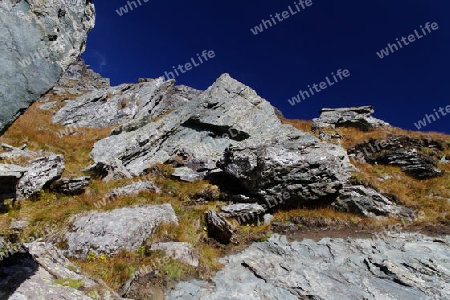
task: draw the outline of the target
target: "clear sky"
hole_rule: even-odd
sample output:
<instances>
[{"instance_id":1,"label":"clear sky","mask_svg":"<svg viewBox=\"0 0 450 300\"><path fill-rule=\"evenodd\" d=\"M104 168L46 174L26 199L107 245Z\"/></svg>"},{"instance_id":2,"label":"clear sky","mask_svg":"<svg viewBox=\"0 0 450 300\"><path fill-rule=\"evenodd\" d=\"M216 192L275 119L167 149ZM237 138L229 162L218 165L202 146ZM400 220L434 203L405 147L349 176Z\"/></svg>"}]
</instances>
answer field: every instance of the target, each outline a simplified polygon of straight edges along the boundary
<instances>
[{"instance_id":1,"label":"clear sky","mask_svg":"<svg viewBox=\"0 0 450 300\"><path fill-rule=\"evenodd\" d=\"M422 131L438 131L450 133L450 113L446 115L445 107L450 105L449 87L450 73L450 0L382 0L372 1L350 0L311 0L310 6L298 4L298 0L261 1L249 0L242 1L170 0L135 0L137 8L129 0L132 10L126 0L94 1L97 12L96 26L88 38L87 50L83 57L94 70L111 79L112 84L133 83L140 77L156 78L171 70L173 66L184 65L193 59L199 65L184 73L178 70L177 83L205 90L223 73L228 73L234 78L255 89L258 94L269 101L289 118L310 119L318 116L318 111L324 107L343 107L365 105L373 105L376 111L375 116L401 128L417 130L416 123L440 108L444 108L435 121L430 117ZM288 101L315 83L326 82L327 75L333 85L319 92L292 106ZM395 44L397 37L402 45L382 59L376 54L390 44ZM273 24L256 35L251 31L264 20L271 20L270 15L275 18ZM215 56L200 64L196 54L205 50L214 52ZM348 69L351 75L335 82L331 72ZM438 24L438 29L423 32L420 26L425 27L427 22ZM116 11L125 6L129 9L120 16ZM415 41L411 42L407 39L412 33Z\"/></svg>"}]
</instances>

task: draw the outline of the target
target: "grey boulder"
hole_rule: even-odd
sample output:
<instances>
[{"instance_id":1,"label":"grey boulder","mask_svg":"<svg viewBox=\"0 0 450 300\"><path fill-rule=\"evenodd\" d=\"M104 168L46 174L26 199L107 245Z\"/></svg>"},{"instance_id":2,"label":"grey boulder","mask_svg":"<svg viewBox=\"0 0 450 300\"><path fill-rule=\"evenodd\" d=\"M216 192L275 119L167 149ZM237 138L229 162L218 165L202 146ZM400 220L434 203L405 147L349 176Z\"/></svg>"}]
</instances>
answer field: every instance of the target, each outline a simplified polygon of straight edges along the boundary
<instances>
[{"instance_id":1,"label":"grey boulder","mask_svg":"<svg viewBox=\"0 0 450 300\"><path fill-rule=\"evenodd\" d=\"M44 1L8 1L0 1L0 63L2 67L0 71L0 103L2 107L0 114L0 135L14 122L14 120L43 94L52 88L71 63L75 62L84 51L87 35L94 26L95 18L94 6L91 1L80 2L77 6L62 0Z\"/></svg>"},{"instance_id":2,"label":"grey boulder","mask_svg":"<svg viewBox=\"0 0 450 300\"><path fill-rule=\"evenodd\" d=\"M32 161L26 166L26 172L16 185L16 200L21 200L32 197L38 197L41 190L49 186L54 181L60 178L64 170L65 166L63 155L55 155L53 154L48 156L39 158Z\"/></svg>"},{"instance_id":3,"label":"grey boulder","mask_svg":"<svg viewBox=\"0 0 450 300\"><path fill-rule=\"evenodd\" d=\"M69 228L63 239L67 242L68 248L65 252L68 256L84 259L90 254L98 255L102 254L109 255L113 255L118 253L123 250L132 251L136 251L143 243L148 238L152 235L157 227L165 223L178 225L178 221L174 211L170 204L162 205L146 205L131 207L121 208L106 212L91 212L71 217Z\"/></svg>"},{"instance_id":4,"label":"grey boulder","mask_svg":"<svg viewBox=\"0 0 450 300\"><path fill-rule=\"evenodd\" d=\"M322 128L353 127L357 128L363 131L366 131L373 128L390 126L389 124L381 120L372 117L372 114L375 112L372 106L363 106L361 107L339 108L323 108L320 112L320 117L313 119L312 129L315 130Z\"/></svg>"}]
</instances>

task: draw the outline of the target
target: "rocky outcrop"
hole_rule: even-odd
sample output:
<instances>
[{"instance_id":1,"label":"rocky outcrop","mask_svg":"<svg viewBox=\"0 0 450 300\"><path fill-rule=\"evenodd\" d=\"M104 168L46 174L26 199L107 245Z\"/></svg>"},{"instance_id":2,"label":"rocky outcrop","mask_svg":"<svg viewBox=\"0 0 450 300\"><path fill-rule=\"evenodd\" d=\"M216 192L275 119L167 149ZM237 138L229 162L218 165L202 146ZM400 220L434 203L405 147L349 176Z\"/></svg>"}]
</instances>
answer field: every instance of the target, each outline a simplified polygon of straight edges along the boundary
<instances>
[{"instance_id":1,"label":"rocky outcrop","mask_svg":"<svg viewBox=\"0 0 450 300\"><path fill-rule=\"evenodd\" d=\"M37 99L43 94L52 88L70 64L76 61L84 50L88 32L93 28L95 19L94 7L91 0L72 4L62 0L46 1L0 1L0 41L0 63L1 67L0 74L0 103L2 107L0 114L0 134L4 132L11 123Z\"/></svg>"},{"instance_id":2,"label":"rocky outcrop","mask_svg":"<svg viewBox=\"0 0 450 300\"><path fill-rule=\"evenodd\" d=\"M170 111L179 107L198 95L201 92L185 86L174 86L175 80L164 81L162 77L154 80L135 84L123 84L116 87L101 88L97 88L72 100L66 100L67 104L53 116L53 122L72 127L102 128L121 124L120 127L112 132L112 134L118 134L124 132L132 131L152 121L152 119L163 115Z\"/></svg>"},{"instance_id":3,"label":"rocky outcrop","mask_svg":"<svg viewBox=\"0 0 450 300\"><path fill-rule=\"evenodd\" d=\"M411 233L387 233L376 239L337 239L325 238L318 242L307 239L297 242L288 242L284 236L275 235L266 242L254 244L242 252L220 260L226 266L209 282L201 281L181 282L166 298L187 300L200 299L311 299L400 299L448 299L450 295L450 263L448 259L449 237L433 238Z\"/></svg>"},{"instance_id":4,"label":"rocky outcrop","mask_svg":"<svg viewBox=\"0 0 450 300\"><path fill-rule=\"evenodd\" d=\"M0 164L0 199L9 199L22 200L28 198L38 198L41 190L47 188L56 180L60 178L65 168L65 165L63 156L52 153L40 151L41 152L34 152L26 149L26 145L19 147L15 147L5 144L0 145L6 152L0 153L0 162L7 162L4 164Z\"/></svg>"},{"instance_id":5,"label":"rocky outcrop","mask_svg":"<svg viewBox=\"0 0 450 300\"><path fill-rule=\"evenodd\" d=\"M65 167L64 159L62 155L49 155L51 156L42 157L31 161L26 167L27 171L19 181L16 186L16 200L21 200L32 197L38 197L41 190L49 186L53 182L61 177Z\"/></svg>"},{"instance_id":6,"label":"rocky outcrop","mask_svg":"<svg viewBox=\"0 0 450 300\"><path fill-rule=\"evenodd\" d=\"M136 251L143 243L148 238L149 238L157 227L164 223L179 224L173 209L169 203L162 205L150 205L122 208L107 212L94 212L73 216L70 221L70 225L68 231L63 238L69 247L64 252L69 256L83 259L90 255L101 255L99 254L111 255L116 254L123 250Z\"/></svg>"},{"instance_id":7,"label":"rocky outcrop","mask_svg":"<svg viewBox=\"0 0 450 300\"><path fill-rule=\"evenodd\" d=\"M59 80L56 85L59 88L70 88L80 90L92 89L97 88L106 88L110 87L110 81L108 78L104 78L99 74L90 69L90 65L86 65L83 59L79 58L78 60L69 66L63 75Z\"/></svg>"},{"instance_id":8,"label":"rocky outcrop","mask_svg":"<svg viewBox=\"0 0 450 300\"><path fill-rule=\"evenodd\" d=\"M200 95L162 118L133 131L111 136L96 143L90 155L95 163L86 170L106 180L145 175L152 165L166 163L175 167L174 177L190 182L212 177L223 171L236 187L243 187L245 196L271 208L275 206L293 207L330 204L339 196L343 186L347 184L355 168L351 165L346 152L341 146L321 142L311 134L300 131L289 125L282 124L270 103L258 96L255 91L231 78L228 74L224 74L210 87ZM169 82L158 82L163 86ZM248 203L253 201L237 201Z\"/></svg>"},{"instance_id":9,"label":"rocky outcrop","mask_svg":"<svg viewBox=\"0 0 450 300\"><path fill-rule=\"evenodd\" d=\"M260 144L290 135L297 135L292 138L304 143L304 147L311 145L318 145L318 140L308 134L296 130L289 125L282 125L269 102L259 97L255 91L231 78L228 74L224 74L215 83L199 96L160 119L132 132L127 132L104 139L96 143L91 155L95 163L90 169L102 177L110 179L123 177L128 173L134 176L143 175L150 165L161 163L170 163L179 168L189 168L197 173L198 177L184 169L180 169L177 176L191 180L201 178L213 171L217 170L217 162L222 158L224 150L231 145L235 145L248 141L249 145Z\"/></svg>"},{"instance_id":10,"label":"rocky outcrop","mask_svg":"<svg viewBox=\"0 0 450 300\"><path fill-rule=\"evenodd\" d=\"M68 195L78 195L84 193L91 180L89 176L82 176L84 177L74 178L63 178L56 181L50 187L52 191Z\"/></svg>"},{"instance_id":11,"label":"rocky outcrop","mask_svg":"<svg viewBox=\"0 0 450 300\"><path fill-rule=\"evenodd\" d=\"M49 244L41 242L32 242L34 243L25 244L24 249L21 253L17 253L0 263L0 299L104 299L117 300L122 298L103 283L99 283L94 281L80 273L76 267L68 260L63 256L61 252Z\"/></svg>"},{"instance_id":12,"label":"rocky outcrop","mask_svg":"<svg viewBox=\"0 0 450 300\"><path fill-rule=\"evenodd\" d=\"M234 234L234 229L232 225L223 217L218 214L213 210L209 210L205 215L205 221L209 238L212 238L219 242L223 244L228 244L231 242L235 243L236 241Z\"/></svg>"},{"instance_id":13,"label":"rocky outcrop","mask_svg":"<svg viewBox=\"0 0 450 300\"><path fill-rule=\"evenodd\" d=\"M372 114L375 112L372 106L363 106L361 107L339 108L334 109L332 108L323 108L320 112L320 117L313 119L312 129L315 130L322 128L353 127L357 128L363 131L366 131L372 128L390 126L389 124L381 120L372 117Z\"/></svg>"},{"instance_id":14,"label":"rocky outcrop","mask_svg":"<svg viewBox=\"0 0 450 300\"><path fill-rule=\"evenodd\" d=\"M361 162L367 162L371 164L377 164L397 166L401 168L404 172L417 179L428 179L440 176L442 173L438 166L439 153L446 148L440 142L427 139L417 139L406 136L390 136L385 140L379 140L371 139L367 142L361 143L349 150L349 155Z\"/></svg>"}]
</instances>

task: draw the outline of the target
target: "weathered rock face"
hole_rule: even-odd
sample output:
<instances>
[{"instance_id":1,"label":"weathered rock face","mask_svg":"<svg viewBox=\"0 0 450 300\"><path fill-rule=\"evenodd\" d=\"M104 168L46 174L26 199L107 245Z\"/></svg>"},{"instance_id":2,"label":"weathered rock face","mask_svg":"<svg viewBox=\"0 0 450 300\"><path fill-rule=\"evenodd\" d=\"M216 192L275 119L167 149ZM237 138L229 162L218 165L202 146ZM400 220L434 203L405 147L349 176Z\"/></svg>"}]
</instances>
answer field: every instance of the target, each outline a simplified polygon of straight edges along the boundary
<instances>
[{"instance_id":1,"label":"weathered rock face","mask_svg":"<svg viewBox=\"0 0 450 300\"><path fill-rule=\"evenodd\" d=\"M416 234L392 233L378 239L335 239L325 238L318 242L306 239L300 242L287 242L285 237L276 235L263 243L255 243L243 252L220 260L227 265L212 278L212 282L196 281L179 283L175 289L168 295L168 299L181 299L185 300L204 299L326 299L448 299L450 295L450 282L449 237L432 238Z\"/></svg>"},{"instance_id":2,"label":"weathered rock face","mask_svg":"<svg viewBox=\"0 0 450 300\"><path fill-rule=\"evenodd\" d=\"M119 295L102 283L97 283L81 274L73 264L63 256L61 252L49 244L41 242L34 242L29 244L25 244L25 251L22 253L18 253L1 262L0 269L0 299L93 299L94 294L87 295L85 291L94 289L97 291L95 296L99 299L122 299ZM77 289L68 286L70 282L78 284L81 288Z\"/></svg>"},{"instance_id":3,"label":"weathered rock face","mask_svg":"<svg viewBox=\"0 0 450 300\"><path fill-rule=\"evenodd\" d=\"M85 63L83 59L79 58L77 61L69 66L63 75L59 80L56 85L59 88L65 87L66 88L72 88L80 90L83 89L102 88L106 88L110 87L110 81L108 78L104 78L99 74L95 72L87 65Z\"/></svg>"},{"instance_id":4,"label":"weathered rock face","mask_svg":"<svg viewBox=\"0 0 450 300\"><path fill-rule=\"evenodd\" d=\"M371 164L378 164L398 166L406 173L417 179L428 179L440 176L442 174L438 167L439 152L444 151L444 146L439 142L426 139L416 139L405 136L391 136L386 140L380 140L370 139L368 142L359 144L349 150L348 154L362 162L367 162ZM422 151L426 148L426 152Z\"/></svg>"},{"instance_id":5,"label":"weathered rock face","mask_svg":"<svg viewBox=\"0 0 450 300\"><path fill-rule=\"evenodd\" d=\"M25 149L26 145L18 148L5 144L1 144L1 147L7 151L0 153L0 162L5 162L8 164L0 164L0 200L9 199L22 200L26 198L38 196L41 189L49 187L55 180L59 179L64 170L65 165L63 156L47 152L35 152ZM15 163L20 164L20 166L13 164Z\"/></svg>"},{"instance_id":6,"label":"weathered rock face","mask_svg":"<svg viewBox=\"0 0 450 300\"><path fill-rule=\"evenodd\" d=\"M339 146L321 143L311 136L300 132L292 130L290 135L286 136L277 135L272 141L255 144L243 144L228 148L225 152L223 160L218 164L223 170L246 188L250 193L271 206L277 205L286 206L297 206L313 202L332 202L337 196L344 183L348 181L353 169L344 150Z\"/></svg>"},{"instance_id":7,"label":"weathered rock face","mask_svg":"<svg viewBox=\"0 0 450 300\"><path fill-rule=\"evenodd\" d=\"M381 120L375 118L371 116L374 112L373 106L364 106L362 107L340 108L333 109L331 108L325 108L320 111L320 117L313 120L312 130L315 130L328 127L332 128L343 127L354 127L364 131L366 131L372 128L380 127L385 126L390 126L389 124Z\"/></svg>"},{"instance_id":8,"label":"weathered rock face","mask_svg":"<svg viewBox=\"0 0 450 300\"><path fill-rule=\"evenodd\" d=\"M67 100L67 104L53 116L53 122L67 126L76 127L102 128L121 124L119 128L113 131L113 134L118 134L122 132L132 131L150 122L154 118L158 117L165 114L169 111L175 109L189 101L201 92L184 86L174 86L175 81L164 81L162 77L154 80L135 84L124 84L114 87L97 88L73 100Z\"/></svg>"},{"instance_id":9,"label":"weathered rock face","mask_svg":"<svg viewBox=\"0 0 450 300\"><path fill-rule=\"evenodd\" d=\"M47 157L42 157L32 161L29 165L26 166L27 171L19 181L16 186L16 200L22 200L26 198L37 196L41 189L48 187L52 182L60 178L65 168L64 159L62 155L51 155Z\"/></svg>"},{"instance_id":10,"label":"weathered rock face","mask_svg":"<svg viewBox=\"0 0 450 300\"><path fill-rule=\"evenodd\" d=\"M1 67L0 74L0 103L2 107L0 114L0 134L24 111L45 92L52 88L70 64L76 61L84 50L88 32L93 28L95 19L94 6L91 0L85 1L78 1L75 5L70 1L60 0L30 1L8 1L0 2L0 46L0 63Z\"/></svg>"},{"instance_id":11,"label":"weathered rock face","mask_svg":"<svg viewBox=\"0 0 450 300\"><path fill-rule=\"evenodd\" d=\"M68 248L65 252L68 256L80 258L85 258L90 253L111 255L119 252L123 250L136 251L161 223L168 223L179 224L174 211L170 204L163 205L150 205L116 209L109 212L93 212L72 217L69 230L65 235Z\"/></svg>"}]
</instances>

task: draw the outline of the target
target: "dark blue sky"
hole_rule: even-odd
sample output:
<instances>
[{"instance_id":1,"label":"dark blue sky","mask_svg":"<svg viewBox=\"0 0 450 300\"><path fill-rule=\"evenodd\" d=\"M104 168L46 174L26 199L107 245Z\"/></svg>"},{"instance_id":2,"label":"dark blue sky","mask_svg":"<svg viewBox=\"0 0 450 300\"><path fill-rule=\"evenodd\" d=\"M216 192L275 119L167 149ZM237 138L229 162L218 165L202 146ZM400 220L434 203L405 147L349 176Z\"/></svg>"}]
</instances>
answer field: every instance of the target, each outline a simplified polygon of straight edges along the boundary
<instances>
[{"instance_id":1,"label":"dark blue sky","mask_svg":"<svg viewBox=\"0 0 450 300\"><path fill-rule=\"evenodd\" d=\"M273 15L295 7L295 0L261 1L248 0L208 1L204 0L182 1L171 1L139 0L143 4L120 17L116 11L128 2L124 0L103 1L94 1L97 12L96 27L89 36L86 53L82 56L91 67L105 77L109 77L114 85L126 82L136 82L139 77L155 78L163 75L165 71L172 71L172 66L186 63L204 50L213 50L216 56L208 61L178 77L176 82L205 90L223 73L228 73L234 78L251 87L285 114L287 118L310 119L318 116L318 111L323 107L341 107L373 104L376 111L375 116L401 128L416 130L414 123L441 107L450 105L449 91L450 47L450 0L382 0L372 1L350 0L313 0L311 6L257 35L253 34L250 30ZM321 82L339 69L347 69L351 72L349 77L293 106L287 101L309 86ZM376 53L402 37L412 34L428 22L437 22L440 28L380 60ZM438 131L450 133L450 114L425 126L424 131Z\"/></svg>"}]
</instances>

